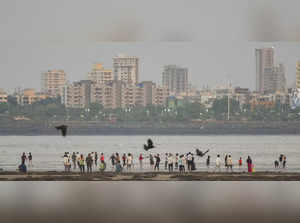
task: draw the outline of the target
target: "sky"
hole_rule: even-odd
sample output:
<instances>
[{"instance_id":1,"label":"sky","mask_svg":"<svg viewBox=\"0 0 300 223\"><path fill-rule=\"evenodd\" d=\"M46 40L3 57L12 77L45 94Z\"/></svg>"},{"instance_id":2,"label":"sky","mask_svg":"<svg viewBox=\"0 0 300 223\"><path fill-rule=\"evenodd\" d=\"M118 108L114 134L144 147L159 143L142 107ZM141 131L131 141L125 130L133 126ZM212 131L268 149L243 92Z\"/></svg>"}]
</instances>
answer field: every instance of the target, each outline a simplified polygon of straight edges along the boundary
<instances>
[{"instance_id":1,"label":"sky","mask_svg":"<svg viewBox=\"0 0 300 223\"><path fill-rule=\"evenodd\" d=\"M228 79L236 86L255 88L255 73L254 48L275 46L275 61L284 63L289 85L294 84L296 63L300 58L300 16L298 12L300 7L300 1L294 0L230 0L224 1L214 0L180 1L174 0L154 1L133 0L129 1L103 0L92 1L60 0L43 1L27 0L2 0L0 4L0 87L11 92L17 87L40 89L40 78L41 72L50 69L64 69L70 82L84 79L90 70L93 63L102 62L105 68L112 68L112 57L120 53L140 57L140 80L152 80L160 84L163 65L174 64L189 68L189 77L192 84L198 87L205 85L213 86L227 83Z\"/></svg>"}]
</instances>

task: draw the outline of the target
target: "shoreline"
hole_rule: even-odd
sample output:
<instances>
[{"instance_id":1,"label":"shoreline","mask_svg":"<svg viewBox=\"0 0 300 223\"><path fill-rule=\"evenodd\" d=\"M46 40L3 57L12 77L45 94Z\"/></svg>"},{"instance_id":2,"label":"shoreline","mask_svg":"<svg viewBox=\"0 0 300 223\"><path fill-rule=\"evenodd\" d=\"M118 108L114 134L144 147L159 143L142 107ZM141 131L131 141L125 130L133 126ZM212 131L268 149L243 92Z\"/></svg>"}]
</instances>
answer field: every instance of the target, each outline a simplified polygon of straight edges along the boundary
<instances>
[{"instance_id":1,"label":"shoreline","mask_svg":"<svg viewBox=\"0 0 300 223\"><path fill-rule=\"evenodd\" d=\"M28 172L25 174L15 171L4 171L0 173L0 181L300 181L300 173L290 172L267 172L265 171L252 173L242 172L235 172L231 173L225 172L196 172L181 174L177 172L172 173L162 172L134 172L130 173L126 172L119 174L112 172L103 172L105 173L96 172L89 174L82 174L75 172L66 173L62 171L54 171L32 172Z\"/></svg>"}]
</instances>

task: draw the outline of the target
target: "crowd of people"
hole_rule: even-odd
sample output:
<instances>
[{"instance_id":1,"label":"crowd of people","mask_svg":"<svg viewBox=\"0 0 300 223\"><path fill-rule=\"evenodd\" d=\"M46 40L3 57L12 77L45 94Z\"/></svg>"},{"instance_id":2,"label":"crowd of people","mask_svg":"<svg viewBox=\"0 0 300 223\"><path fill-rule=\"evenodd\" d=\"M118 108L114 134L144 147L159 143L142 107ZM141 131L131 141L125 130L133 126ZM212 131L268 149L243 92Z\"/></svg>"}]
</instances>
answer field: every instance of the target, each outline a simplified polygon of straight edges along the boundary
<instances>
[{"instance_id":1,"label":"crowd of people","mask_svg":"<svg viewBox=\"0 0 300 223\"><path fill-rule=\"evenodd\" d=\"M111 170L119 173L123 171L131 172L134 169L143 171L145 167L145 163L150 164L150 171L159 171L164 170L170 173L176 171L180 173L191 172L196 170L195 155L190 152L186 154L179 154L165 153L163 159L163 167L161 167L162 159L160 154L153 154L149 153L146 157L141 153L137 158L139 165L135 166L133 154L130 153L121 155L118 153L114 153L107 159L105 159L104 153L91 152L85 156L77 152L70 153L66 151L63 156L63 163L65 172L71 172L72 168L74 170L79 169L81 173L91 173L94 171L104 172L107 167L107 162L111 162ZM230 154L226 154L224 158L224 162L223 164L226 171L234 172L233 171L235 165L241 171L243 167L243 160L241 156L235 163ZM33 167L32 161L33 157L30 151L27 156L25 152L21 155L21 165L19 165L19 169L22 173L27 171L26 163L27 161L28 167ZM279 159L274 161L275 168L286 168L287 160L286 155L280 154ZM221 172L222 168L222 160L220 154L218 154L214 164L213 172ZM251 157L249 155L246 160L247 172L255 172L253 161ZM211 156L207 154L206 163L207 170L211 168Z\"/></svg>"},{"instance_id":2,"label":"crowd of people","mask_svg":"<svg viewBox=\"0 0 300 223\"><path fill-rule=\"evenodd\" d=\"M179 155L178 153L174 154L170 153L165 153L164 156L163 169L161 166L162 160L160 154L150 154L145 157L142 153L138 157L138 166L135 166L134 159L133 155L130 153L121 155L118 153L113 153L108 159L111 165L111 170L119 173L123 171L131 172L135 168L142 171L144 169L145 163L147 160L150 165L150 171L159 171L164 170L170 173L177 171L180 173L191 172L196 170L195 157L193 153L189 152L190 153ZM107 162L102 152L99 157L97 152L93 152L89 153L85 158L83 154L76 153L74 152L71 154L67 152L63 155L64 161L64 167L66 172L70 172L73 165L73 170L79 168L81 173L85 173L85 166L87 172L90 173L94 170L94 171L99 169L102 173L106 170ZM234 164L231 155L225 155L224 161L225 169L232 172ZM220 156L221 155L217 155L214 171L218 171L221 172L221 168L222 162ZM246 161L248 168L248 172L254 172L254 166L252 160L249 155ZM209 170L211 164L210 155L208 155L206 161L206 166ZM243 164L241 156L238 162L239 169L241 169ZM99 160L99 166L97 165Z\"/></svg>"},{"instance_id":3,"label":"crowd of people","mask_svg":"<svg viewBox=\"0 0 300 223\"><path fill-rule=\"evenodd\" d=\"M281 168L284 169L286 168L287 159L285 155L281 154L280 155L279 157L277 161L276 159L274 162L275 169Z\"/></svg>"}]
</instances>

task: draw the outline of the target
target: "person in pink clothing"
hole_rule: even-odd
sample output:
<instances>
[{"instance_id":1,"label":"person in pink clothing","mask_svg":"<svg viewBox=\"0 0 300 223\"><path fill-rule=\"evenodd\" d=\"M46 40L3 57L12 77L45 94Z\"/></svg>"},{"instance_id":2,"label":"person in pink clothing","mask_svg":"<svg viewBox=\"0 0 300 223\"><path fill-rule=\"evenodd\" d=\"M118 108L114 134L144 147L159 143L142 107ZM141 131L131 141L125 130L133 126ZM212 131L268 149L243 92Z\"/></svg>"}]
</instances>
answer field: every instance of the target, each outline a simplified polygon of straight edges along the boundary
<instances>
[{"instance_id":1,"label":"person in pink clothing","mask_svg":"<svg viewBox=\"0 0 300 223\"><path fill-rule=\"evenodd\" d=\"M248 156L247 161L248 168L248 172L252 172L252 160L250 156Z\"/></svg>"}]
</instances>

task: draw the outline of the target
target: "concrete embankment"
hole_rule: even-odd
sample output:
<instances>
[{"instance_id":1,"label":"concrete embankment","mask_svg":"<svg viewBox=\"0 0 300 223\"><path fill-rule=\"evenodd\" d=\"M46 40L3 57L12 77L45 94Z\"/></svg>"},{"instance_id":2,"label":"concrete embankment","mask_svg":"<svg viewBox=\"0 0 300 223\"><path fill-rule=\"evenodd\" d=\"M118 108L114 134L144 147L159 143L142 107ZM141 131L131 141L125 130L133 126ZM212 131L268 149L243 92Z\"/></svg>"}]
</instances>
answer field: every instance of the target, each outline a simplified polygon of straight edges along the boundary
<instances>
[{"instance_id":1,"label":"concrete embankment","mask_svg":"<svg viewBox=\"0 0 300 223\"><path fill-rule=\"evenodd\" d=\"M112 172L98 173L100 172L89 174L81 174L77 172L71 173L59 172L53 171L48 172L28 172L27 174L23 174L18 172L0 172L0 181L300 181L300 173L278 172L266 172L244 173L223 173L201 172L197 172L181 174L177 173L155 172L126 173L118 174Z\"/></svg>"}]
</instances>

